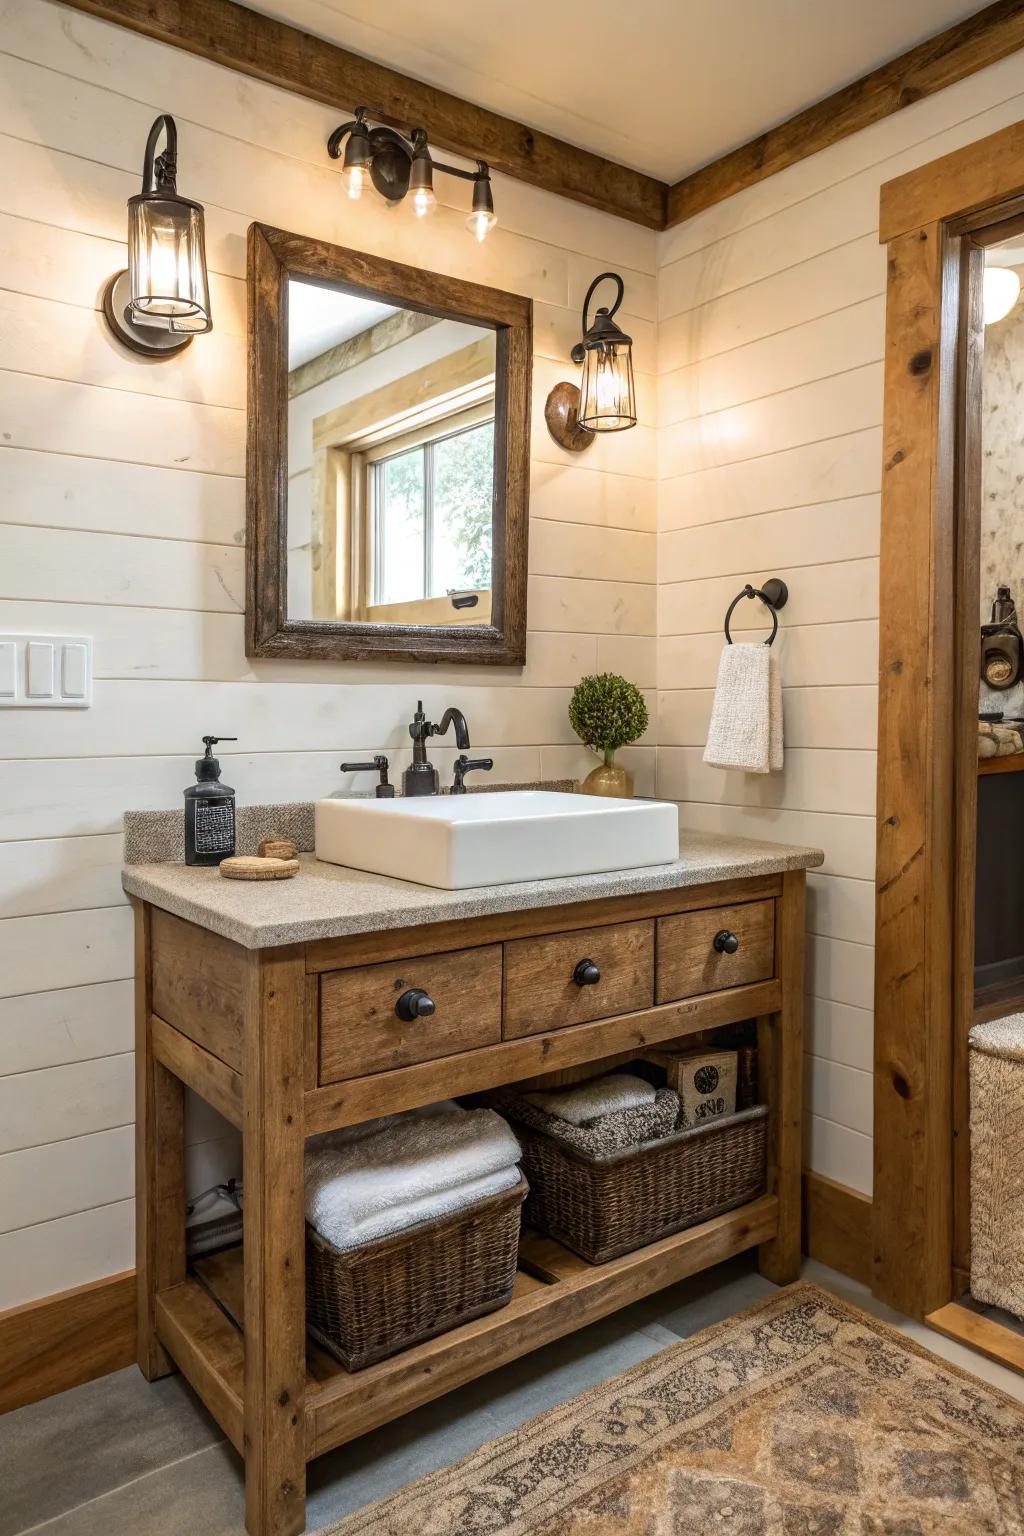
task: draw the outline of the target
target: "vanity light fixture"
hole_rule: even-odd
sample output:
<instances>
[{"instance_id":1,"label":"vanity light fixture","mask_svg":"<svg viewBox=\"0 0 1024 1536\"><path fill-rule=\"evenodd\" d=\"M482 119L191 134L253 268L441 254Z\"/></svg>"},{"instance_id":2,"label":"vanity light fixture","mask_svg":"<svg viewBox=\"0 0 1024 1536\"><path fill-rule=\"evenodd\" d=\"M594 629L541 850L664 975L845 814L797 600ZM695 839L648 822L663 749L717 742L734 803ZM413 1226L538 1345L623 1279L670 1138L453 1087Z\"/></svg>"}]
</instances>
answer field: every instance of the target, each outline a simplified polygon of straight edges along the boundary
<instances>
[{"instance_id":1,"label":"vanity light fixture","mask_svg":"<svg viewBox=\"0 0 1024 1536\"><path fill-rule=\"evenodd\" d=\"M201 205L178 194L176 185L177 133L174 119L163 113L152 125L146 145L141 192L128 200L128 269L114 275L102 296L105 316L117 339L137 353L152 357L169 357L183 350L195 335L212 329L204 241L204 211ZM162 152L156 153L162 135L166 144Z\"/></svg>"},{"instance_id":2,"label":"vanity light fixture","mask_svg":"<svg viewBox=\"0 0 1024 1536\"><path fill-rule=\"evenodd\" d=\"M624 295L624 282L618 273L606 272L596 277L589 287L584 301L582 322L583 338L571 351L572 360L584 368L580 386L565 382L557 384L548 395L544 417L550 433L558 445L572 452L582 452L591 445L597 433L627 430L637 425L632 355L632 338L624 333L614 320ZM611 308L600 306L592 321L588 318L591 300L599 284L608 279L616 284L617 292Z\"/></svg>"},{"instance_id":3,"label":"vanity light fixture","mask_svg":"<svg viewBox=\"0 0 1024 1536\"><path fill-rule=\"evenodd\" d=\"M346 191L351 198L358 199L370 184L390 204L398 204L410 193L413 212L418 217L425 217L433 211L437 202L433 184L434 172L438 171L473 183L472 209L466 227L482 242L496 223L489 168L485 161L477 161L475 170L466 170L435 160L431 154L426 129L416 128L408 138L393 128L369 125L366 107L359 107L353 119L339 126L329 137L327 146L330 156L343 162L342 176Z\"/></svg>"}]
</instances>

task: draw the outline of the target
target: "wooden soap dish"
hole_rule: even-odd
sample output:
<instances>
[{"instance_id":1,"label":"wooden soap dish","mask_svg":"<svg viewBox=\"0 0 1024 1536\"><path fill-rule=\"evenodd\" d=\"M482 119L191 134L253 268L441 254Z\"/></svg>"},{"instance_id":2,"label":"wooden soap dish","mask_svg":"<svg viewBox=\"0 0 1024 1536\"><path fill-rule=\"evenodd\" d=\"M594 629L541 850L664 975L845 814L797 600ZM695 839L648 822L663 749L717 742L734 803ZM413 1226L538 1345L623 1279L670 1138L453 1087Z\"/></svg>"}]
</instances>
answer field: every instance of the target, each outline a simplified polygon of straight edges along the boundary
<instances>
[{"instance_id":1,"label":"wooden soap dish","mask_svg":"<svg viewBox=\"0 0 1024 1536\"><path fill-rule=\"evenodd\" d=\"M219 866L221 875L230 879L259 881L290 878L298 873L300 867L298 859L284 859L266 856L233 856L223 860Z\"/></svg>"},{"instance_id":2,"label":"wooden soap dish","mask_svg":"<svg viewBox=\"0 0 1024 1536\"><path fill-rule=\"evenodd\" d=\"M275 836L261 839L257 851L261 858L269 857L284 860L294 860L297 851L295 842L291 838Z\"/></svg>"}]
</instances>

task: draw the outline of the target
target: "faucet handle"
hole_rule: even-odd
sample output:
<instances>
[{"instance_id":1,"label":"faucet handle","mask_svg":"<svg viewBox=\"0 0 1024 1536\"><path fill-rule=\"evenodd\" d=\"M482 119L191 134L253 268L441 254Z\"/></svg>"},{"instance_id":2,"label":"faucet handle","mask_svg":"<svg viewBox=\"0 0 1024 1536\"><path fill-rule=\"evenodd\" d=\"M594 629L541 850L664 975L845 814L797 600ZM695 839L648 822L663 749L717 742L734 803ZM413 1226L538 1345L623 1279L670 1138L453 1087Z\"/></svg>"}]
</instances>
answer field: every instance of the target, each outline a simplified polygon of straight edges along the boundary
<instances>
[{"instance_id":1,"label":"faucet handle","mask_svg":"<svg viewBox=\"0 0 1024 1536\"><path fill-rule=\"evenodd\" d=\"M464 782L465 774L471 771L490 771L493 767L493 758L470 759L463 753L455 761L453 767L453 782L450 794L462 794L467 793Z\"/></svg>"},{"instance_id":2,"label":"faucet handle","mask_svg":"<svg viewBox=\"0 0 1024 1536\"><path fill-rule=\"evenodd\" d=\"M342 772L378 772L380 777L375 792L377 798L395 798L395 787L389 783L388 775L389 769L388 758L382 754L376 754L371 762L343 762L340 766Z\"/></svg>"}]
</instances>

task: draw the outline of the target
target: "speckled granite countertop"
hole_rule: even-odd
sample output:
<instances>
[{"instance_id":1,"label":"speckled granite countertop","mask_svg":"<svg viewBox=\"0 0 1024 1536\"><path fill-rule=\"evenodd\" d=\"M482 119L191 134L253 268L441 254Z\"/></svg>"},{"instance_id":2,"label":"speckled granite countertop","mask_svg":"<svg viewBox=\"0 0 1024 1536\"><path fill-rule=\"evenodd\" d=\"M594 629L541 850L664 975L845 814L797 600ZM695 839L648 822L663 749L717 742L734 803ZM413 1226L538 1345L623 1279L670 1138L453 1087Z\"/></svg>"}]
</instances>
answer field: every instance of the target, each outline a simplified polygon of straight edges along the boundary
<instances>
[{"instance_id":1,"label":"speckled granite countertop","mask_svg":"<svg viewBox=\"0 0 1024 1536\"><path fill-rule=\"evenodd\" d=\"M125 868L121 882L128 893L252 949L510 912L817 867L824 859L821 850L684 830L680 833L682 856L676 862L638 869L452 891L438 889L321 862L310 854L300 856L301 872L291 880L249 883L223 879L216 869L202 869L176 864L138 864Z\"/></svg>"}]
</instances>

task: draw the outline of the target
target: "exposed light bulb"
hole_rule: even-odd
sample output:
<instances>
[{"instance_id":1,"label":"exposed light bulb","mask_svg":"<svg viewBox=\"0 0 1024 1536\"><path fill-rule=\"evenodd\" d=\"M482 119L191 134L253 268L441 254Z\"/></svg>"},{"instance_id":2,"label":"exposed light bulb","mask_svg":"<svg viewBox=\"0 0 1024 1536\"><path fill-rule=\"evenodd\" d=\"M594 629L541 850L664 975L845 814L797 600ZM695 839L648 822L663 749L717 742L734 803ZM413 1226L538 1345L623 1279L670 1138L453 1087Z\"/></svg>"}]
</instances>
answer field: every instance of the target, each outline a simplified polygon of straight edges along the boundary
<instances>
[{"instance_id":1,"label":"exposed light bulb","mask_svg":"<svg viewBox=\"0 0 1024 1536\"><path fill-rule=\"evenodd\" d=\"M416 188L412 195L412 204L415 215L420 218L427 216L435 209L437 200L432 188L425 186Z\"/></svg>"},{"instance_id":2,"label":"exposed light bulb","mask_svg":"<svg viewBox=\"0 0 1024 1536\"><path fill-rule=\"evenodd\" d=\"M368 179L367 169L364 165L356 164L344 168L342 172L342 180L348 196L354 200L359 199L366 187Z\"/></svg>"},{"instance_id":3,"label":"exposed light bulb","mask_svg":"<svg viewBox=\"0 0 1024 1536\"><path fill-rule=\"evenodd\" d=\"M1009 268L989 266L984 269L983 284L983 324L988 325L998 321L1006 316L1018 301L1021 289L1021 282L1017 272Z\"/></svg>"},{"instance_id":4,"label":"exposed light bulb","mask_svg":"<svg viewBox=\"0 0 1024 1536\"><path fill-rule=\"evenodd\" d=\"M482 243L486 238L490 230L496 225L497 221L495 214L491 210L473 210L467 220L467 229L474 234L478 242Z\"/></svg>"}]
</instances>

